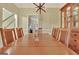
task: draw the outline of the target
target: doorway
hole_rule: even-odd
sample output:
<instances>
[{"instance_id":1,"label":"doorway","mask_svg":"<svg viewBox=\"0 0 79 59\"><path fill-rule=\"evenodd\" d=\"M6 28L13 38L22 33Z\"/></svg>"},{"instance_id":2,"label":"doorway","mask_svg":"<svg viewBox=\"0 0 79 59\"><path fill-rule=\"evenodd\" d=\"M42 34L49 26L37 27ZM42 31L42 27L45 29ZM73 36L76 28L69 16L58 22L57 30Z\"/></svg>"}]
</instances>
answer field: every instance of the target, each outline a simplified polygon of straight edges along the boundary
<instances>
[{"instance_id":1,"label":"doorway","mask_svg":"<svg viewBox=\"0 0 79 59\"><path fill-rule=\"evenodd\" d=\"M38 15L31 15L27 18L29 18L28 21L28 32L30 33L34 33L35 30L38 30L39 26L39 19Z\"/></svg>"}]
</instances>

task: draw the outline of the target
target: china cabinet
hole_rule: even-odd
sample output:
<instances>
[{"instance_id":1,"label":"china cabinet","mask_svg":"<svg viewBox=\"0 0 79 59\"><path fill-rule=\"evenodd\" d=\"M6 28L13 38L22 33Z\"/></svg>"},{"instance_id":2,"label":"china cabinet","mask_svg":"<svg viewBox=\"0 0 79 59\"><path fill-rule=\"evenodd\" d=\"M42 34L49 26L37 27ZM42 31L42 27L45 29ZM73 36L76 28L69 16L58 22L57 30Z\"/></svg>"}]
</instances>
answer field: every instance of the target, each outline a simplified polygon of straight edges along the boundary
<instances>
[{"instance_id":1,"label":"china cabinet","mask_svg":"<svg viewBox=\"0 0 79 59\"><path fill-rule=\"evenodd\" d=\"M63 28L72 29L79 28L79 4L77 3L69 3L67 4L61 8L61 27Z\"/></svg>"}]
</instances>

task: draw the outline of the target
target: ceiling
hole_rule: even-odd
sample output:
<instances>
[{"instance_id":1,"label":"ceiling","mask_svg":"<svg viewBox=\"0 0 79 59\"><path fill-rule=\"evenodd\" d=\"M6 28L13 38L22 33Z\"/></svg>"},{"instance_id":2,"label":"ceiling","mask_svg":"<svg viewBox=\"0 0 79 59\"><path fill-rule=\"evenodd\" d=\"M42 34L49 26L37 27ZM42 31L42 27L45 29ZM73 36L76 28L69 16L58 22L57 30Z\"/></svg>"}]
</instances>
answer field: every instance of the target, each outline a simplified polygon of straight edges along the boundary
<instances>
[{"instance_id":1,"label":"ceiling","mask_svg":"<svg viewBox=\"0 0 79 59\"><path fill-rule=\"evenodd\" d=\"M15 3L15 5L19 8L35 8L36 6L34 4L30 3ZM48 8L60 8L64 6L66 4L62 3L45 3L45 5L44 6ZM38 4L38 3L37 2L37 4Z\"/></svg>"}]
</instances>

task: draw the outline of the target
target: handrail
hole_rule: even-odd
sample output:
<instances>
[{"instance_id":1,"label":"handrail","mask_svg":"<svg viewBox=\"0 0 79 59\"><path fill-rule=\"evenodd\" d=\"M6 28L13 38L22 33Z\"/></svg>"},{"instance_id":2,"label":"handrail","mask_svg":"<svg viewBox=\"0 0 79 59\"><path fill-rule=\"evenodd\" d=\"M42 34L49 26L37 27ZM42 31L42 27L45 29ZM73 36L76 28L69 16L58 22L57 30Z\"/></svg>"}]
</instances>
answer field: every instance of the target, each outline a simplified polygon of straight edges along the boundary
<instances>
[{"instance_id":1,"label":"handrail","mask_svg":"<svg viewBox=\"0 0 79 59\"><path fill-rule=\"evenodd\" d=\"M2 22L4 22L13 16L15 15L13 13L12 15L3 20Z\"/></svg>"},{"instance_id":2,"label":"handrail","mask_svg":"<svg viewBox=\"0 0 79 59\"><path fill-rule=\"evenodd\" d=\"M6 28L11 24L15 21L14 20L10 22L5 28Z\"/></svg>"}]
</instances>

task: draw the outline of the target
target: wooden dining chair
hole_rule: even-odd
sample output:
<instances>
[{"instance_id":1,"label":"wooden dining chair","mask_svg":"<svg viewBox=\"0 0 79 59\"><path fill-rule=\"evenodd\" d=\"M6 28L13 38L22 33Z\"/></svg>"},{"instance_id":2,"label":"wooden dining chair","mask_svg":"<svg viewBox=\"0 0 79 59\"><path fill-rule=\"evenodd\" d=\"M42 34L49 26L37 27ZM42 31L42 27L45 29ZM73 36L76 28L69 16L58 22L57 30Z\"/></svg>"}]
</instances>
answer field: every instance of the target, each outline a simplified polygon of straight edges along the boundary
<instances>
[{"instance_id":1,"label":"wooden dining chair","mask_svg":"<svg viewBox=\"0 0 79 59\"><path fill-rule=\"evenodd\" d=\"M58 29L60 28L54 28L52 32L52 35L54 39L58 40L60 30Z\"/></svg>"},{"instance_id":2,"label":"wooden dining chair","mask_svg":"<svg viewBox=\"0 0 79 59\"><path fill-rule=\"evenodd\" d=\"M68 30L66 29L60 29L60 32L58 40L67 46L67 42L68 38L67 40L68 34Z\"/></svg>"},{"instance_id":3,"label":"wooden dining chair","mask_svg":"<svg viewBox=\"0 0 79 59\"><path fill-rule=\"evenodd\" d=\"M3 45L6 46L7 46L15 40L13 30L11 29L2 29L2 33Z\"/></svg>"},{"instance_id":4,"label":"wooden dining chair","mask_svg":"<svg viewBox=\"0 0 79 59\"><path fill-rule=\"evenodd\" d=\"M23 29L21 28L16 28L15 30L17 34L18 39L19 38L24 36L23 31Z\"/></svg>"},{"instance_id":5,"label":"wooden dining chair","mask_svg":"<svg viewBox=\"0 0 79 59\"><path fill-rule=\"evenodd\" d=\"M57 28L56 39L57 40L58 40L60 32L60 28Z\"/></svg>"},{"instance_id":6,"label":"wooden dining chair","mask_svg":"<svg viewBox=\"0 0 79 59\"><path fill-rule=\"evenodd\" d=\"M52 37L56 36L54 35L55 33L55 28L53 28L52 31Z\"/></svg>"},{"instance_id":7,"label":"wooden dining chair","mask_svg":"<svg viewBox=\"0 0 79 59\"><path fill-rule=\"evenodd\" d=\"M19 39L17 38L17 34L15 28L13 28L12 31L13 31L15 40Z\"/></svg>"},{"instance_id":8,"label":"wooden dining chair","mask_svg":"<svg viewBox=\"0 0 79 59\"><path fill-rule=\"evenodd\" d=\"M23 37L24 35L23 28L20 28L22 35Z\"/></svg>"}]
</instances>

